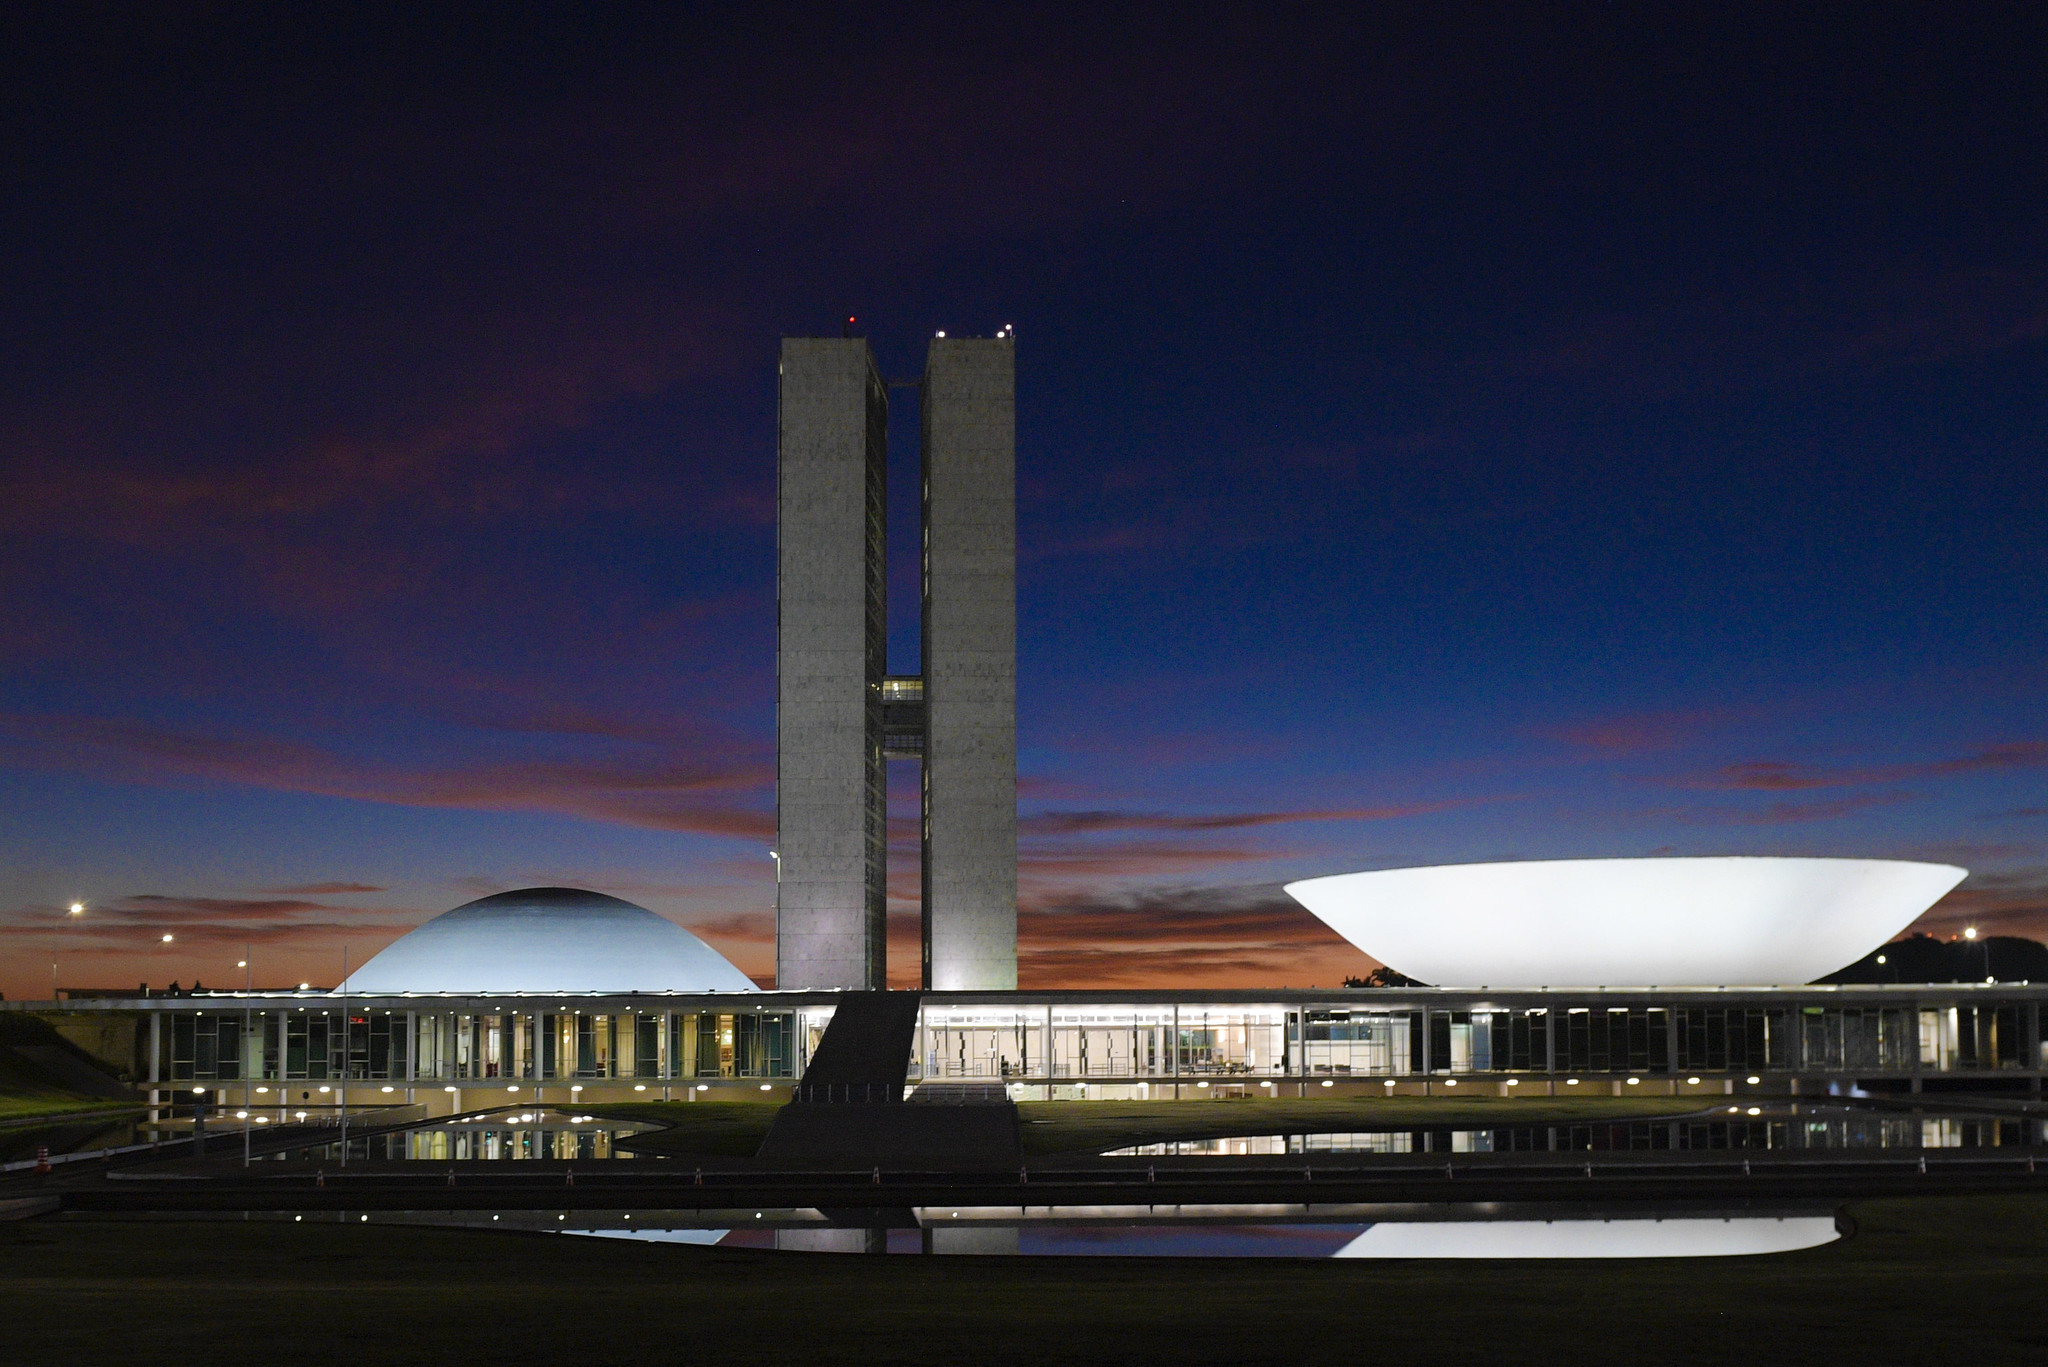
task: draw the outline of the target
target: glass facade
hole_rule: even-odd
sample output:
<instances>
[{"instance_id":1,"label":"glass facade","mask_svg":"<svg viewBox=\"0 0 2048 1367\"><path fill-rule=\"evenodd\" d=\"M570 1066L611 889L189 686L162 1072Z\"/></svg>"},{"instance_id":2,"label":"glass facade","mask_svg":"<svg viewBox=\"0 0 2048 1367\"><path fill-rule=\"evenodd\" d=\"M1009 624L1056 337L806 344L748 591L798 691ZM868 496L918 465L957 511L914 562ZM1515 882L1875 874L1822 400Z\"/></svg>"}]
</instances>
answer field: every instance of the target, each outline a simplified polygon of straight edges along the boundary
<instances>
[{"instance_id":1,"label":"glass facade","mask_svg":"<svg viewBox=\"0 0 2048 1367\"><path fill-rule=\"evenodd\" d=\"M276 1080L450 1083L508 1080L650 1079L658 1081L706 1078L792 1080L801 1073L799 1012L790 1010L735 1013L651 1011L621 1012L466 1013L384 1009L350 1010L298 1007L260 1010L170 1011L163 1013L158 1078L168 1081Z\"/></svg>"},{"instance_id":2,"label":"glass facade","mask_svg":"<svg viewBox=\"0 0 2048 1367\"><path fill-rule=\"evenodd\" d=\"M1794 994L1732 1002L1721 996L1563 993L1492 1003L1471 994L1358 993L1351 999L1119 1001L1046 998L924 1000L909 1066L911 1082L1261 1086L1282 1079L1323 1082L1534 1077L1636 1077L1659 1083L1703 1075L1806 1074L1893 1078L2042 1071L2048 1064L2037 988L2011 996L1916 998L1911 989L1847 1001ZM445 1009L375 998L343 1009L340 1003L129 1007L154 1014L157 1081L374 1081L382 1083L785 1081L798 1079L833 1015L830 1003L779 1002L768 993L754 1010L684 998L655 1007L623 999L593 999L581 1010L472 1000Z\"/></svg>"}]
</instances>

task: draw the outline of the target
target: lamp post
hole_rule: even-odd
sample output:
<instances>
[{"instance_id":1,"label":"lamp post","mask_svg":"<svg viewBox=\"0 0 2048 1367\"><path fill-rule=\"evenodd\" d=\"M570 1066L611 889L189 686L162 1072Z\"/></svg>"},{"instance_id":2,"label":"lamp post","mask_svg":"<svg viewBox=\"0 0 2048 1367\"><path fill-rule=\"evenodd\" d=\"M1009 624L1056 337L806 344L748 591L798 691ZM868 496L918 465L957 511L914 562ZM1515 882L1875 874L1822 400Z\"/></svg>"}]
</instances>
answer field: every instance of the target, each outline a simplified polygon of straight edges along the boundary
<instances>
[{"instance_id":1,"label":"lamp post","mask_svg":"<svg viewBox=\"0 0 2048 1367\"><path fill-rule=\"evenodd\" d=\"M252 1050L251 1039L253 1020L251 998L253 979L250 947L245 945L244 955L239 965L245 971L245 999L242 1069L245 1094L243 1113L244 1125L244 1168L251 1165L251 1133L253 1109L253 1081L250 1054L254 1054L256 1067L261 1068L263 1053L259 1043Z\"/></svg>"},{"instance_id":2,"label":"lamp post","mask_svg":"<svg viewBox=\"0 0 2048 1367\"><path fill-rule=\"evenodd\" d=\"M53 951L52 966L52 1003L57 1002L59 995L59 975L57 954ZM86 909L85 904L74 900L68 905L67 914L69 918L74 919L82 917Z\"/></svg>"},{"instance_id":3,"label":"lamp post","mask_svg":"<svg viewBox=\"0 0 2048 1367\"><path fill-rule=\"evenodd\" d=\"M340 1113L339 1117L340 1151L339 1167L346 1168L348 1158L347 1137L347 1084L350 1067L350 1039L351 1033L348 1006L348 950L345 944L342 953L342 978L339 988L341 999L340 1023L342 1044L339 1083Z\"/></svg>"}]
</instances>

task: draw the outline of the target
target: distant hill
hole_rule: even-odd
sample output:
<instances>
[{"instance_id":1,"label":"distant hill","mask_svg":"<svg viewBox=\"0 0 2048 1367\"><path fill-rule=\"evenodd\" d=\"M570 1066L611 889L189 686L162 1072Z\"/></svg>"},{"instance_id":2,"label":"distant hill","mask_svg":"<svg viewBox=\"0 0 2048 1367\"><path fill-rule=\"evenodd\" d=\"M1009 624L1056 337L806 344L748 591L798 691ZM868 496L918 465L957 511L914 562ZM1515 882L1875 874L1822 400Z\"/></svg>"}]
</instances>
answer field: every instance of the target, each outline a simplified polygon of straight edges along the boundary
<instances>
[{"instance_id":1,"label":"distant hill","mask_svg":"<svg viewBox=\"0 0 2048 1367\"><path fill-rule=\"evenodd\" d=\"M1850 966L1817 980L1824 984L1885 984L1998 981L2048 983L2048 945L2021 937L1992 936L1971 940L1943 940L1923 934L1888 943Z\"/></svg>"}]
</instances>

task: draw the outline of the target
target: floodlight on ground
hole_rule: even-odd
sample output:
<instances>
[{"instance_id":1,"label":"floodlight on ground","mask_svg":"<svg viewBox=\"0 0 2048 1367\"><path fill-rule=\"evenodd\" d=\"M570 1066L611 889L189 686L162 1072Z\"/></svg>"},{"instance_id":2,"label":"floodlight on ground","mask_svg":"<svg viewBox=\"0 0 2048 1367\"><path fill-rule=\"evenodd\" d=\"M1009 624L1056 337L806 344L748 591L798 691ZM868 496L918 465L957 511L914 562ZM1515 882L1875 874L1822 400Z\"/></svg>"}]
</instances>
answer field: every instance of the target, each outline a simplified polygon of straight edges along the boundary
<instances>
[{"instance_id":1,"label":"floodlight on ground","mask_svg":"<svg viewBox=\"0 0 2048 1367\"><path fill-rule=\"evenodd\" d=\"M1568 1078L1565 1085L1572 1086L1579 1085L1579 1079L1575 1078Z\"/></svg>"},{"instance_id":2,"label":"floodlight on ground","mask_svg":"<svg viewBox=\"0 0 2048 1367\"><path fill-rule=\"evenodd\" d=\"M1760 1108L1756 1107L1749 1107L1747 1113L1750 1115L1755 1116L1761 1114Z\"/></svg>"},{"instance_id":3,"label":"floodlight on ground","mask_svg":"<svg viewBox=\"0 0 2048 1367\"><path fill-rule=\"evenodd\" d=\"M648 1089L645 1084L636 1084L633 1089L635 1092L644 1092Z\"/></svg>"},{"instance_id":4,"label":"floodlight on ground","mask_svg":"<svg viewBox=\"0 0 2048 1367\"><path fill-rule=\"evenodd\" d=\"M1444 1085L1447 1087L1454 1087L1457 1085L1457 1081L1454 1077L1450 1079L1446 1079Z\"/></svg>"},{"instance_id":5,"label":"floodlight on ground","mask_svg":"<svg viewBox=\"0 0 2048 1367\"><path fill-rule=\"evenodd\" d=\"M1701 1080L1699 1077L1693 1076L1695 1077L1688 1077L1686 1080L1687 1085L1699 1085Z\"/></svg>"},{"instance_id":6,"label":"floodlight on ground","mask_svg":"<svg viewBox=\"0 0 2048 1367\"><path fill-rule=\"evenodd\" d=\"M68 908L69 914L75 916L82 915L85 909L84 904L77 902L72 902Z\"/></svg>"},{"instance_id":7,"label":"floodlight on ground","mask_svg":"<svg viewBox=\"0 0 2048 1367\"><path fill-rule=\"evenodd\" d=\"M381 1092L388 1094L393 1093L395 1089L389 1085L381 1087Z\"/></svg>"},{"instance_id":8,"label":"floodlight on ground","mask_svg":"<svg viewBox=\"0 0 2048 1367\"><path fill-rule=\"evenodd\" d=\"M1750 1085L1756 1085L1760 1084L1761 1080L1760 1076L1753 1075L1746 1078L1746 1082Z\"/></svg>"},{"instance_id":9,"label":"floodlight on ground","mask_svg":"<svg viewBox=\"0 0 2048 1367\"><path fill-rule=\"evenodd\" d=\"M773 1090L771 1084L761 1084L760 1089L765 1092Z\"/></svg>"},{"instance_id":10,"label":"floodlight on ground","mask_svg":"<svg viewBox=\"0 0 2048 1367\"><path fill-rule=\"evenodd\" d=\"M1324 1087L1333 1087L1334 1085L1333 1081L1327 1079L1322 1081L1320 1085Z\"/></svg>"},{"instance_id":11,"label":"floodlight on ground","mask_svg":"<svg viewBox=\"0 0 2048 1367\"><path fill-rule=\"evenodd\" d=\"M1510 1078L1505 1081L1505 1086L1517 1086L1519 1083L1519 1079L1515 1078Z\"/></svg>"},{"instance_id":12,"label":"floodlight on ground","mask_svg":"<svg viewBox=\"0 0 2048 1367\"><path fill-rule=\"evenodd\" d=\"M1627 1085L1638 1085L1640 1080L1639 1078L1632 1076L1626 1079Z\"/></svg>"},{"instance_id":13,"label":"floodlight on ground","mask_svg":"<svg viewBox=\"0 0 2048 1367\"><path fill-rule=\"evenodd\" d=\"M451 1085L444 1087L444 1091L451 1094L456 1092L457 1088Z\"/></svg>"}]
</instances>

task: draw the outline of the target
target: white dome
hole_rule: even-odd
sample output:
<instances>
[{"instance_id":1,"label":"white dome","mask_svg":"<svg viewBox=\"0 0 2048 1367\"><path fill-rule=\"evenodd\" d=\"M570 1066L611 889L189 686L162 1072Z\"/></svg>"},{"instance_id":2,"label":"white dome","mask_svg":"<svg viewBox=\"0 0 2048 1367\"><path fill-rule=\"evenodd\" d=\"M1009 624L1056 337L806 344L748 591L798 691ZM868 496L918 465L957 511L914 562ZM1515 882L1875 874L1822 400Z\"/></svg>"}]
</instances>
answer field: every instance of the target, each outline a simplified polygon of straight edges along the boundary
<instances>
[{"instance_id":1,"label":"white dome","mask_svg":"<svg viewBox=\"0 0 2048 1367\"><path fill-rule=\"evenodd\" d=\"M1967 876L1961 867L1904 861L1765 857L1708 857L1542 861L1423 867L1337 875L1288 884L1284 890L1358 948L1403 974L1439 986L1515 988L1553 987L1805 984L1856 960L1901 931Z\"/></svg>"},{"instance_id":2,"label":"white dome","mask_svg":"<svg viewBox=\"0 0 2048 1367\"><path fill-rule=\"evenodd\" d=\"M548 992L753 992L756 984L727 959L690 932L643 907L596 892L544 886L496 894L455 907L407 933L367 961L346 983L346 991L358 994Z\"/></svg>"}]
</instances>

